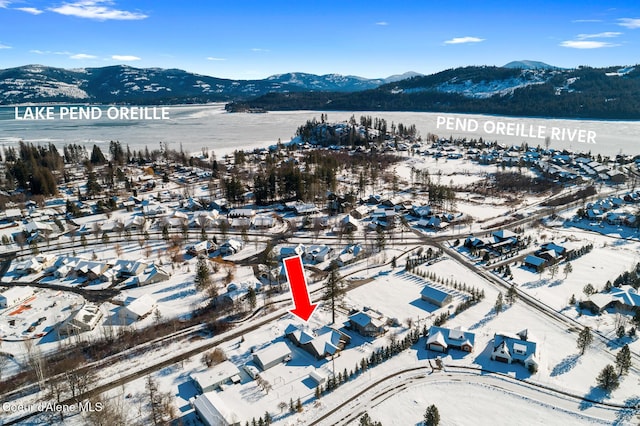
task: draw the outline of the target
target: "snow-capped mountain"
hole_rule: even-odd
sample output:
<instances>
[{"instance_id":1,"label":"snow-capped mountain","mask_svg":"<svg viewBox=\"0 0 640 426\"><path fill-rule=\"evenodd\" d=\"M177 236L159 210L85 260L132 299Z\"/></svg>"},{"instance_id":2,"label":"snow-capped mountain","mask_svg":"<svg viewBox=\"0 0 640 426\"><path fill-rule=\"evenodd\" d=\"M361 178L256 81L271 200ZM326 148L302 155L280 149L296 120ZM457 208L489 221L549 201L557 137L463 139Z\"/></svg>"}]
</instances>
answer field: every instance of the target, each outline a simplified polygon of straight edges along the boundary
<instances>
[{"instance_id":1,"label":"snow-capped mountain","mask_svg":"<svg viewBox=\"0 0 640 426\"><path fill-rule=\"evenodd\" d=\"M561 69L559 68L539 61L525 60L521 60L517 61L513 61L503 65L503 68L508 68L529 69Z\"/></svg>"},{"instance_id":2,"label":"snow-capped mountain","mask_svg":"<svg viewBox=\"0 0 640 426\"><path fill-rule=\"evenodd\" d=\"M265 109L360 110L390 110L477 113L555 117L640 119L640 66L620 66L601 68L581 67L574 69L563 69L532 61L517 61L508 67L474 66L450 69L430 75L418 76L382 85L374 89L361 92L345 93L294 93L256 98L244 107Z\"/></svg>"},{"instance_id":3,"label":"snow-capped mountain","mask_svg":"<svg viewBox=\"0 0 640 426\"><path fill-rule=\"evenodd\" d=\"M138 68L123 65L98 68L74 69L69 70L38 65L30 65L22 67L0 70L0 105L33 102L84 102L107 103L125 102L138 103L168 103L222 101L251 98L272 92L283 93L306 91L323 91L342 92L359 91L376 88L390 80L384 79L368 79L355 76L345 76L337 74L318 75L303 73L291 73L276 75L260 80L231 80L195 74L178 69ZM401 77L393 76L394 80Z\"/></svg>"}]
</instances>

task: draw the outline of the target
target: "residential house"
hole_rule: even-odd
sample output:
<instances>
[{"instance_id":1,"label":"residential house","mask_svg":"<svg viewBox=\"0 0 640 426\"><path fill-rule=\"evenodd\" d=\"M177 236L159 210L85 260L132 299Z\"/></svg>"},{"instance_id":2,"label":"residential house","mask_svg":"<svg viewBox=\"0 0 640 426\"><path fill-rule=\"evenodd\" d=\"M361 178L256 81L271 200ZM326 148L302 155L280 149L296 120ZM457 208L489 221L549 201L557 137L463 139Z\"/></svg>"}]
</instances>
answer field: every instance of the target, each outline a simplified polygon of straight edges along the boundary
<instances>
[{"instance_id":1,"label":"residential house","mask_svg":"<svg viewBox=\"0 0 640 426\"><path fill-rule=\"evenodd\" d=\"M393 209L389 209L379 208L371 212L372 224L375 224L375 227L380 227L384 229L389 229L394 228L397 217L397 212Z\"/></svg>"},{"instance_id":2,"label":"residential house","mask_svg":"<svg viewBox=\"0 0 640 426\"><path fill-rule=\"evenodd\" d=\"M328 260L333 252L332 248L328 246L323 244L324 245L314 245L306 247L304 255L304 260L308 262L316 263L320 263Z\"/></svg>"},{"instance_id":3,"label":"residential house","mask_svg":"<svg viewBox=\"0 0 640 426\"><path fill-rule=\"evenodd\" d=\"M217 249L217 245L209 240L201 241L196 243L188 245L186 248L186 253L192 256L205 255L213 252Z\"/></svg>"},{"instance_id":4,"label":"residential house","mask_svg":"<svg viewBox=\"0 0 640 426\"><path fill-rule=\"evenodd\" d=\"M533 255L527 255L523 262L524 266L531 269L535 270L537 272L541 272L547 265L547 261L543 258Z\"/></svg>"},{"instance_id":5,"label":"residential house","mask_svg":"<svg viewBox=\"0 0 640 426\"><path fill-rule=\"evenodd\" d=\"M149 229L150 224L143 216L137 215L133 215L124 222L124 229L133 232L138 231L143 232Z\"/></svg>"},{"instance_id":6,"label":"residential house","mask_svg":"<svg viewBox=\"0 0 640 426\"><path fill-rule=\"evenodd\" d=\"M151 264L140 274L136 277L138 286L149 285L168 280L171 276L168 272L154 264Z\"/></svg>"},{"instance_id":7,"label":"residential house","mask_svg":"<svg viewBox=\"0 0 640 426\"><path fill-rule=\"evenodd\" d=\"M281 248L280 251L279 255L280 259L282 259L295 256L300 256L304 255L305 251L305 246L302 244L298 244L294 246L286 246Z\"/></svg>"},{"instance_id":8,"label":"residential house","mask_svg":"<svg viewBox=\"0 0 640 426\"><path fill-rule=\"evenodd\" d=\"M274 217L273 216L265 215L258 215L260 216L256 216L253 220L253 227L256 229L269 229L275 226L276 221Z\"/></svg>"},{"instance_id":9,"label":"residential house","mask_svg":"<svg viewBox=\"0 0 640 426\"><path fill-rule=\"evenodd\" d=\"M375 316L367 312L359 311L349 317L349 328L355 330L363 336L370 337L377 337L383 334L387 331L384 320L379 316Z\"/></svg>"},{"instance_id":10,"label":"residential house","mask_svg":"<svg viewBox=\"0 0 640 426\"><path fill-rule=\"evenodd\" d=\"M357 231L359 228L359 222L351 215L349 214L347 215L341 219L340 224L340 231L343 233L351 233Z\"/></svg>"},{"instance_id":11,"label":"residential house","mask_svg":"<svg viewBox=\"0 0 640 426\"><path fill-rule=\"evenodd\" d=\"M359 220L363 219L367 217L370 211L370 207L366 205L361 205L356 208L352 210L351 209L350 215L354 218Z\"/></svg>"},{"instance_id":12,"label":"residential house","mask_svg":"<svg viewBox=\"0 0 640 426\"><path fill-rule=\"evenodd\" d=\"M24 226L26 232L31 235L36 233L41 234L47 236L51 235L53 232L53 227L48 223L43 222L29 219Z\"/></svg>"},{"instance_id":13,"label":"residential house","mask_svg":"<svg viewBox=\"0 0 640 426\"><path fill-rule=\"evenodd\" d=\"M189 223L189 228L204 229L209 229L216 226L219 215L217 210L212 211L206 211L196 212Z\"/></svg>"},{"instance_id":14,"label":"residential house","mask_svg":"<svg viewBox=\"0 0 640 426\"><path fill-rule=\"evenodd\" d=\"M285 330L285 336L292 342L314 356L316 359L320 359L335 355L345 347L350 341L350 337L344 333L336 329L325 326L315 333L291 324Z\"/></svg>"},{"instance_id":15,"label":"residential house","mask_svg":"<svg viewBox=\"0 0 640 426\"><path fill-rule=\"evenodd\" d=\"M522 364L529 369L537 369L538 365L536 358L536 353L537 347L536 342L529 339L528 330L523 330L515 335L507 334L494 334L492 354L490 359L510 364L515 362Z\"/></svg>"},{"instance_id":16,"label":"residential house","mask_svg":"<svg viewBox=\"0 0 640 426\"><path fill-rule=\"evenodd\" d=\"M353 244L345 247L336 260L339 266L343 266L354 261L365 253L364 252L360 244Z\"/></svg>"},{"instance_id":17,"label":"residential house","mask_svg":"<svg viewBox=\"0 0 640 426\"><path fill-rule=\"evenodd\" d=\"M120 316L122 320L138 321L147 317L157 307L155 300L148 294L144 294L120 309Z\"/></svg>"},{"instance_id":18,"label":"residential house","mask_svg":"<svg viewBox=\"0 0 640 426\"><path fill-rule=\"evenodd\" d=\"M608 180L613 183L616 184L624 183L626 180L626 175L620 171L618 170L610 170L605 172Z\"/></svg>"},{"instance_id":19,"label":"residential house","mask_svg":"<svg viewBox=\"0 0 640 426\"><path fill-rule=\"evenodd\" d=\"M431 216L432 214L432 210L430 206L429 205L425 205L419 206L415 205L413 206L412 206L409 212L411 215L417 218L426 218Z\"/></svg>"},{"instance_id":20,"label":"residential house","mask_svg":"<svg viewBox=\"0 0 640 426\"><path fill-rule=\"evenodd\" d=\"M640 295L636 289L628 285L624 285L620 287L614 287L607 293L597 293L590 296L588 300L581 302L581 306L590 310L595 313L601 312L607 309L613 309L619 312L636 312L640 311Z\"/></svg>"},{"instance_id":21,"label":"residential house","mask_svg":"<svg viewBox=\"0 0 640 426\"><path fill-rule=\"evenodd\" d=\"M449 349L455 349L467 352L472 352L474 347L475 338L475 334L464 330L459 326L455 328L451 329L443 327L432 326L429 330L429 332L426 344L426 348L434 351L447 353Z\"/></svg>"},{"instance_id":22,"label":"residential house","mask_svg":"<svg viewBox=\"0 0 640 426\"><path fill-rule=\"evenodd\" d=\"M241 240L233 239L229 239L220 246L220 251L221 255L232 255L237 253L242 250L244 245Z\"/></svg>"},{"instance_id":23,"label":"residential house","mask_svg":"<svg viewBox=\"0 0 640 426\"><path fill-rule=\"evenodd\" d=\"M58 328L58 333L61 335L66 335L68 336L90 331L94 329L103 318L103 314L99 306L91 303L85 303L81 308L73 312Z\"/></svg>"}]
</instances>

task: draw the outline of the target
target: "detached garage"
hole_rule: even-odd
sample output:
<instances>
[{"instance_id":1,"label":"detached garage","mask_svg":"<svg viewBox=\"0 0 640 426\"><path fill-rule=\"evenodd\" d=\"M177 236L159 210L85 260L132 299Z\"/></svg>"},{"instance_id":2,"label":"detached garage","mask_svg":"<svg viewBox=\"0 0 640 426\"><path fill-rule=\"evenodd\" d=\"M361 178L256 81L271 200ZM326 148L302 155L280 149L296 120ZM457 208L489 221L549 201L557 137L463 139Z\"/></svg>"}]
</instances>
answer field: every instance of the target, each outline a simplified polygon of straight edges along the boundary
<instances>
[{"instance_id":1,"label":"detached garage","mask_svg":"<svg viewBox=\"0 0 640 426\"><path fill-rule=\"evenodd\" d=\"M288 346L285 342L280 341L269 346L253 354L253 360L255 364L259 366L262 370L266 370L274 366L290 359L291 359L291 352Z\"/></svg>"},{"instance_id":2,"label":"detached garage","mask_svg":"<svg viewBox=\"0 0 640 426\"><path fill-rule=\"evenodd\" d=\"M429 285L425 285L421 292L421 299L427 302L437 306L442 307L449 303L453 300L453 296L449 293L438 289Z\"/></svg>"}]
</instances>

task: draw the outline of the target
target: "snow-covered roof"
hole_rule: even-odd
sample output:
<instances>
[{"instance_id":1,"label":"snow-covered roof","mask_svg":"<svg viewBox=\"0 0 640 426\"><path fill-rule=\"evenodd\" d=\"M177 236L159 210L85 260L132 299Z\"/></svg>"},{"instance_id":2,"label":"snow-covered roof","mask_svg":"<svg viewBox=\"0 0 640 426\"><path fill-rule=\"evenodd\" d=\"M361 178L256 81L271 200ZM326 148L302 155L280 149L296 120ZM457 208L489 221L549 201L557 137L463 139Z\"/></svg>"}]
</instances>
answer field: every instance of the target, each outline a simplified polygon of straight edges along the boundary
<instances>
[{"instance_id":1,"label":"snow-covered roof","mask_svg":"<svg viewBox=\"0 0 640 426\"><path fill-rule=\"evenodd\" d=\"M236 413L229 409L219 396L217 392L211 391L198 396L193 400L192 404L195 409L207 424L238 424L240 420Z\"/></svg>"},{"instance_id":2,"label":"snow-covered roof","mask_svg":"<svg viewBox=\"0 0 640 426\"><path fill-rule=\"evenodd\" d=\"M127 310L138 317L142 317L150 313L153 309L156 303L154 299L148 294L145 294L140 297L129 303L126 307Z\"/></svg>"},{"instance_id":3,"label":"snow-covered roof","mask_svg":"<svg viewBox=\"0 0 640 426\"><path fill-rule=\"evenodd\" d=\"M256 358L262 366L266 366L270 364L275 361L291 355L291 351L287 344L283 341L279 341L270 345L263 349L258 351L253 354L255 360Z\"/></svg>"},{"instance_id":4,"label":"snow-covered roof","mask_svg":"<svg viewBox=\"0 0 640 426\"><path fill-rule=\"evenodd\" d=\"M204 371L191 373L190 376L193 380L197 382L201 389L209 389L227 381L227 380L240 372L233 362L226 360Z\"/></svg>"}]
</instances>

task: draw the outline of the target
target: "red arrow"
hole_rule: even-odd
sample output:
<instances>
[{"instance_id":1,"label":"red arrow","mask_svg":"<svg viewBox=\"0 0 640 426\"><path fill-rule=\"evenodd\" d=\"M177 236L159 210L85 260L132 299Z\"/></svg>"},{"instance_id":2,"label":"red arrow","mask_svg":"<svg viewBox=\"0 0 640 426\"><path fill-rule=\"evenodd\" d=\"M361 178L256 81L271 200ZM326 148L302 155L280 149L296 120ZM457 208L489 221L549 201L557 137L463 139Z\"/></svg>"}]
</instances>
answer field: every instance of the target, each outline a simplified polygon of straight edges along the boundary
<instances>
[{"instance_id":1,"label":"red arrow","mask_svg":"<svg viewBox=\"0 0 640 426\"><path fill-rule=\"evenodd\" d=\"M315 310L318 304L311 304L307 285L304 273L301 257L299 255L283 259L285 271L290 288L292 298L295 308L289 311L293 314L300 318L304 321L307 322Z\"/></svg>"}]
</instances>

